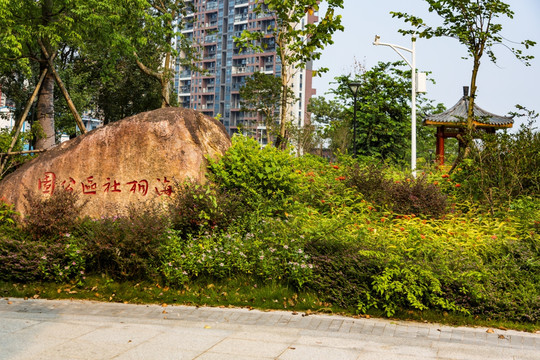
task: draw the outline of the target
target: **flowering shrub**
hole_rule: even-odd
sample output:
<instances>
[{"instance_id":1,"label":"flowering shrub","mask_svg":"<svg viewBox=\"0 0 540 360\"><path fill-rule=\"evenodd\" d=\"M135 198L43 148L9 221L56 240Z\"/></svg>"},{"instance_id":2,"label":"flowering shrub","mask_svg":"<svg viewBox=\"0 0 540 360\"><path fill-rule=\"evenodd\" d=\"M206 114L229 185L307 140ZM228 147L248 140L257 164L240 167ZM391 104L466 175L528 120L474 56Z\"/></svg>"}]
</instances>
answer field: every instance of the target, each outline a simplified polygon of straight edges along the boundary
<instances>
[{"instance_id":1,"label":"flowering shrub","mask_svg":"<svg viewBox=\"0 0 540 360\"><path fill-rule=\"evenodd\" d=\"M172 198L168 205L168 210L172 228L184 235L205 232L224 231L248 209L240 193L229 190L223 189L212 183L202 185L191 182L185 182L177 185Z\"/></svg>"},{"instance_id":2,"label":"flowering shrub","mask_svg":"<svg viewBox=\"0 0 540 360\"><path fill-rule=\"evenodd\" d=\"M81 249L81 245L77 239L68 239L72 236L69 234L64 234L67 239L66 243L58 242L54 246L58 250L50 254L45 253L40 258L39 267L39 271L43 279L58 282L80 281L85 275L85 259Z\"/></svg>"},{"instance_id":3,"label":"flowering shrub","mask_svg":"<svg viewBox=\"0 0 540 360\"><path fill-rule=\"evenodd\" d=\"M85 267L85 263L80 246L77 240L66 237L63 241L58 241L49 243L34 241L27 239L10 239L2 237L0 240L0 279L5 280L25 282L39 280L49 280L61 282L81 279L84 275Z\"/></svg>"},{"instance_id":4,"label":"flowering shrub","mask_svg":"<svg viewBox=\"0 0 540 360\"><path fill-rule=\"evenodd\" d=\"M171 230L166 234L162 252L163 252L160 269L166 281L173 284L185 283L190 279L202 275L220 278L243 274L256 276L264 279L285 280L300 287L309 280L312 266L309 262L309 256L305 254L300 241L271 237L267 237L267 233L262 229L257 232L242 234L235 232L230 232L224 235L215 235L206 234L196 237L191 236L181 237L179 233Z\"/></svg>"}]
</instances>

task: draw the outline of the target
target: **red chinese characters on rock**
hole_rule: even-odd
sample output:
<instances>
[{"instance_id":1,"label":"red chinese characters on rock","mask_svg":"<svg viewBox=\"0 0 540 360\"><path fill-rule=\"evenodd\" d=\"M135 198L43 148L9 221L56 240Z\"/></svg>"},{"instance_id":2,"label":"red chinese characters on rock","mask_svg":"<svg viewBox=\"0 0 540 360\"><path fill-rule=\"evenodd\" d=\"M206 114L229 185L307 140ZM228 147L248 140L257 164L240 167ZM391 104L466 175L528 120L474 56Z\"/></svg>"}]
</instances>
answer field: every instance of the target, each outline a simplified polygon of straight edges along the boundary
<instances>
[{"instance_id":1,"label":"red chinese characters on rock","mask_svg":"<svg viewBox=\"0 0 540 360\"><path fill-rule=\"evenodd\" d=\"M135 180L130 182L126 183L127 185L131 185L131 187L129 191L133 193L138 192L145 196L147 195L149 187L149 184L147 180L145 180L135 181Z\"/></svg>"},{"instance_id":2,"label":"red chinese characters on rock","mask_svg":"<svg viewBox=\"0 0 540 360\"><path fill-rule=\"evenodd\" d=\"M91 176L86 179L86 184L85 182L81 182L83 195L84 194L87 195L96 195L97 191L97 183L94 182L93 176Z\"/></svg>"},{"instance_id":3,"label":"red chinese characters on rock","mask_svg":"<svg viewBox=\"0 0 540 360\"><path fill-rule=\"evenodd\" d=\"M56 182L56 176L54 172L45 172L44 174L44 178L42 178L38 179L38 190L42 192L43 194L47 194L52 195L54 191Z\"/></svg>"},{"instance_id":4,"label":"red chinese characters on rock","mask_svg":"<svg viewBox=\"0 0 540 360\"><path fill-rule=\"evenodd\" d=\"M111 179L109 178L107 178L107 183L103 185L104 189L104 192L121 192L120 188L119 188L121 184L115 180L111 183Z\"/></svg>"},{"instance_id":5,"label":"red chinese characters on rock","mask_svg":"<svg viewBox=\"0 0 540 360\"><path fill-rule=\"evenodd\" d=\"M63 190L71 192L75 191L75 185L80 182L83 195L97 195L101 190L104 194L113 193L122 193L122 183L111 177L107 177L105 182L101 183L95 180L94 176L89 176L84 180L79 182L72 177L61 182L60 185ZM38 190L44 194L53 194L57 180L55 172L44 172L43 177L38 179ZM147 196L149 190L151 186L150 182L145 179L140 180L134 180L123 184L129 188L123 190L132 193L137 193L142 196ZM171 196L173 191L171 181L166 177L161 178L157 178L157 186L154 187L155 191L158 196L164 195Z\"/></svg>"},{"instance_id":6,"label":"red chinese characters on rock","mask_svg":"<svg viewBox=\"0 0 540 360\"><path fill-rule=\"evenodd\" d=\"M164 195L171 196L172 192L172 186L167 184L171 183L170 182L165 176L162 182L162 180L158 178L157 180L160 184L161 185L161 189L158 189L158 187L155 187L155 190L158 195Z\"/></svg>"},{"instance_id":7,"label":"red chinese characters on rock","mask_svg":"<svg viewBox=\"0 0 540 360\"><path fill-rule=\"evenodd\" d=\"M72 192L74 191L73 185L77 184L76 183L76 181L71 177L70 176L69 180L64 180L61 184L62 187L65 191Z\"/></svg>"}]
</instances>

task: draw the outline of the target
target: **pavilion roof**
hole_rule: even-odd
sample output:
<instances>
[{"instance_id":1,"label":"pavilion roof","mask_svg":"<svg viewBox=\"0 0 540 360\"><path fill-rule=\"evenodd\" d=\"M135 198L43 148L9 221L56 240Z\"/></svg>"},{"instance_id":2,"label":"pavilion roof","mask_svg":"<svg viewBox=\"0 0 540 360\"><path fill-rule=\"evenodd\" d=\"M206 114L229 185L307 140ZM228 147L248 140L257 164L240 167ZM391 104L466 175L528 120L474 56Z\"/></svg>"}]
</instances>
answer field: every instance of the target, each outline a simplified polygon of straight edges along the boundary
<instances>
[{"instance_id":1,"label":"pavilion roof","mask_svg":"<svg viewBox=\"0 0 540 360\"><path fill-rule=\"evenodd\" d=\"M425 117L423 121L425 125L437 125L462 126L466 126L466 122L469 103L468 96L464 95L453 107L441 113L429 115ZM487 111L474 104L473 112L475 117L474 124L479 127L509 128L513 126L514 121L512 117L507 117L494 114Z\"/></svg>"}]
</instances>

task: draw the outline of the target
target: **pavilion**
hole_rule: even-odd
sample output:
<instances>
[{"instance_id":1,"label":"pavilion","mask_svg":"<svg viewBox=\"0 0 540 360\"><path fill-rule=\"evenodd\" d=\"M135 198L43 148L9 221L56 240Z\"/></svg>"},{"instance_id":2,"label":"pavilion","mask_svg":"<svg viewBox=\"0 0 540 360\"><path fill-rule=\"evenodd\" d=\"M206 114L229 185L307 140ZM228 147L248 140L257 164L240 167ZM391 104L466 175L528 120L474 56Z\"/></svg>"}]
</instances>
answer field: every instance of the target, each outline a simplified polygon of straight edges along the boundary
<instances>
[{"instance_id":1,"label":"pavilion","mask_svg":"<svg viewBox=\"0 0 540 360\"><path fill-rule=\"evenodd\" d=\"M469 103L468 86L463 86L463 97L451 108L441 113L429 115L424 118L423 124L427 126L437 126L436 139L436 158L439 165L444 165L444 142L446 138L456 138L461 134L465 134L467 126L467 115ZM511 128L514 122L512 117L499 116L484 110L474 103L473 115L474 113L474 125L476 129L488 133L495 133L496 129Z\"/></svg>"}]
</instances>

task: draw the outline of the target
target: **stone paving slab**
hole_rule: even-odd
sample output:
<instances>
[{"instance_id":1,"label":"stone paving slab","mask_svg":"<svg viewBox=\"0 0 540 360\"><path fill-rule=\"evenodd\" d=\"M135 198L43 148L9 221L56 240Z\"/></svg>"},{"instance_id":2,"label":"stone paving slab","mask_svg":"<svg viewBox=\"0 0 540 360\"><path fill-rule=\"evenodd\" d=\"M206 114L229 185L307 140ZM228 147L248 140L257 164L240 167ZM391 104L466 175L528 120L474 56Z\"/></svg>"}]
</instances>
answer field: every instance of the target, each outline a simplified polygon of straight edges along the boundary
<instances>
[{"instance_id":1,"label":"stone paving slab","mask_svg":"<svg viewBox=\"0 0 540 360\"><path fill-rule=\"evenodd\" d=\"M307 359L311 360L322 359L366 360L373 359L426 359L449 360L505 359L540 360L540 334L497 330L489 334L486 328L470 328L377 319L351 318L341 316L304 314L281 311L268 312L245 309L214 308L183 306L138 305L87 301L0 299L0 360L48 359L195 359L202 360Z\"/></svg>"}]
</instances>

